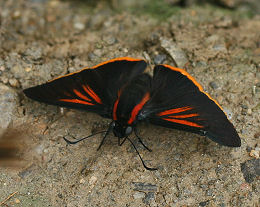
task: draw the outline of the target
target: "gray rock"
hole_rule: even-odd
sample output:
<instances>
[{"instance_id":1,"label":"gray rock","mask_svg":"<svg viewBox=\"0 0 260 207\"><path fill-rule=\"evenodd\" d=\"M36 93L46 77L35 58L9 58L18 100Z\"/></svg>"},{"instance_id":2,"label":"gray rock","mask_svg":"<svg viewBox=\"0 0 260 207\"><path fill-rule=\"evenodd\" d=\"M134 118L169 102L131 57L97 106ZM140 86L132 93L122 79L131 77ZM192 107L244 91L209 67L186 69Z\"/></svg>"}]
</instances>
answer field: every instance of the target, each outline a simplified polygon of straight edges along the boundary
<instances>
[{"instance_id":1,"label":"gray rock","mask_svg":"<svg viewBox=\"0 0 260 207\"><path fill-rule=\"evenodd\" d=\"M218 86L216 82L213 81L209 83L210 87L215 90L216 88L217 90Z\"/></svg>"},{"instance_id":2,"label":"gray rock","mask_svg":"<svg viewBox=\"0 0 260 207\"><path fill-rule=\"evenodd\" d=\"M253 160L249 160L243 163L241 163L241 170L243 174L245 181L249 183L252 183L257 176L260 176L260 159L251 159Z\"/></svg>"},{"instance_id":3,"label":"gray rock","mask_svg":"<svg viewBox=\"0 0 260 207\"><path fill-rule=\"evenodd\" d=\"M31 165L25 169L18 173L18 176L23 179L28 176L32 173L33 169L35 166L33 163L32 165Z\"/></svg>"},{"instance_id":4,"label":"gray rock","mask_svg":"<svg viewBox=\"0 0 260 207\"><path fill-rule=\"evenodd\" d=\"M169 54L172 58L176 64L177 67L183 68L188 61L187 57L183 50L176 45L178 44L174 43L171 39L164 38L160 38L161 47L165 49Z\"/></svg>"},{"instance_id":5,"label":"gray rock","mask_svg":"<svg viewBox=\"0 0 260 207\"><path fill-rule=\"evenodd\" d=\"M166 59L166 55L164 54L159 54L155 56L154 58L154 62L157 66L157 64L162 64Z\"/></svg>"},{"instance_id":6,"label":"gray rock","mask_svg":"<svg viewBox=\"0 0 260 207\"><path fill-rule=\"evenodd\" d=\"M3 84L0 84L0 134L8 127L12 120L14 112L17 107L18 97L15 91Z\"/></svg>"},{"instance_id":7,"label":"gray rock","mask_svg":"<svg viewBox=\"0 0 260 207\"><path fill-rule=\"evenodd\" d=\"M154 192L149 192L145 195L145 199L144 197L143 201L145 204L149 204L151 201L155 199L155 197Z\"/></svg>"},{"instance_id":8,"label":"gray rock","mask_svg":"<svg viewBox=\"0 0 260 207\"><path fill-rule=\"evenodd\" d=\"M136 192L136 194L135 192L133 196L134 198L135 199L141 199L145 198L145 193L143 192Z\"/></svg>"},{"instance_id":9,"label":"gray rock","mask_svg":"<svg viewBox=\"0 0 260 207\"><path fill-rule=\"evenodd\" d=\"M199 206L207 206L209 204L209 200L201 202L200 201Z\"/></svg>"},{"instance_id":10,"label":"gray rock","mask_svg":"<svg viewBox=\"0 0 260 207\"><path fill-rule=\"evenodd\" d=\"M147 183L137 182L133 182L134 188L134 190L144 192L156 192L157 190L157 186L153 184Z\"/></svg>"},{"instance_id":11,"label":"gray rock","mask_svg":"<svg viewBox=\"0 0 260 207\"><path fill-rule=\"evenodd\" d=\"M31 44L33 45L25 51L25 55L30 56L33 60L37 60L41 58L42 58L43 53L42 49L39 45L35 44Z\"/></svg>"},{"instance_id":12,"label":"gray rock","mask_svg":"<svg viewBox=\"0 0 260 207\"><path fill-rule=\"evenodd\" d=\"M103 41L105 41L108 45L112 45L116 43L117 41L115 37L111 35L107 35L109 36L103 36Z\"/></svg>"}]
</instances>

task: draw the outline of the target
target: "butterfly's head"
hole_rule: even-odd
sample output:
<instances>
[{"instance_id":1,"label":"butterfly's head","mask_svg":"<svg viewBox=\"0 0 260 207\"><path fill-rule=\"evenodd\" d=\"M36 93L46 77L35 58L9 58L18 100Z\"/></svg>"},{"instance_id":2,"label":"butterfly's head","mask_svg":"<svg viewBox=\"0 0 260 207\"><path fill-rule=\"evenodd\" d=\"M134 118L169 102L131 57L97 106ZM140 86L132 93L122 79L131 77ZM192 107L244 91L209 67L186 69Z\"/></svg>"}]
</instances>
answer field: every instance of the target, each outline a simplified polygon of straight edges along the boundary
<instances>
[{"instance_id":1,"label":"butterfly's head","mask_svg":"<svg viewBox=\"0 0 260 207\"><path fill-rule=\"evenodd\" d=\"M113 124L113 132L115 136L121 138L126 137L132 133L133 129L134 128L130 125L124 125L119 122L115 121Z\"/></svg>"}]
</instances>

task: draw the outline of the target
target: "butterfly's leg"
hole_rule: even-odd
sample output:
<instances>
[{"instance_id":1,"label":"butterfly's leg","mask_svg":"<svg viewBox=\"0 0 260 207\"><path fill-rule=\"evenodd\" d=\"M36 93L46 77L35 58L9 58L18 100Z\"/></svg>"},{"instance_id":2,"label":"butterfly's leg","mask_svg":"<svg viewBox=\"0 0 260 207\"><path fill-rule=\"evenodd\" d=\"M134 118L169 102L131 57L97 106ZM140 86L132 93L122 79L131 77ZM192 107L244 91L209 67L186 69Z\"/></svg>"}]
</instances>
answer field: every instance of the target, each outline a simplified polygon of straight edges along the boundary
<instances>
[{"instance_id":1,"label":"butterfly's leg","mask_svg":"<svg viewBox=\"0 0 260 207\"><path fill-rule=\"evenodd\" d=\"M134 129L135 134L139 141L145 148L146 149L151 152L152 150L145 145L142 140L140 136L138 134L136 126Z\"/></svg>"},{"instance_id":2,"label":"butterfly's leg","mask_svg":"<svg viewBox=\"0 0 260 207\"><path fill-rule=\"evenodd\" d=\"M153 171L153 170L157 170L157 168L151 168L146 166L141 156L133 142L127 137L124 139L126 139L131 143L138 155L145 169Z\"/></svg>"},{"instance_id":3,"label":"butterfly's leg","mask_svg":"<svg viewBox=\"0 0 260 207\"><path fill-rule=\"evenodd\" d=\"M86 139L91 137L97 134L103 133L107 131L102 131L100 132L94 133L86 137L73 141L68 140L66 137L63 137L63 138L66 142L68 144L75 144ZM75 139L76 139L74 136L70 135L72 137Z\"/></svg>"},{"instance_id":4,"label":"butterfly's leg","mask_svg":"<svg viewBox=\"0 0 260 207\"><path fill-rule=\"evenodd\" d=\"M125 142L127 138L125 137L120 144L120 138L118 136L118 146L122 146L124 142Z\"/></svg>"},{"instance_id":5,"label":"butterfly's leg","mask_svg":"<svg viewBox=\"0 0 260 207\"><path fill-rule=\"evenodd\" d=\"M99 150L104 143L105 140L108 135L112 129L113 127L114 122L111 122L108 129L105 134L105 135L102 140L98 148L97 147L97 152Z\"/></svg>"}]
</instances>

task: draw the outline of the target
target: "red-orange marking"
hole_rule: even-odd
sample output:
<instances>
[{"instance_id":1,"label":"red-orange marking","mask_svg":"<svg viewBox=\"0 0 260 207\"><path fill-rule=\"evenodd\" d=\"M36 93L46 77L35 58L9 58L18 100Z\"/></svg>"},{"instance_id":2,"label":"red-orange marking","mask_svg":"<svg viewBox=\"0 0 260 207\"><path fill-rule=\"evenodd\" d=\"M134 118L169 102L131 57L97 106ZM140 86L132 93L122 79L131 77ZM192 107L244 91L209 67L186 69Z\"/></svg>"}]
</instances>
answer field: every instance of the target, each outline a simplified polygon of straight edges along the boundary
<instances>
[{"instance_id":1,"label":"red-orange marking","mask_svg":"<svg viewBox=\"0 0 260 207\"><path fill-rule=\"evenodd\" d=\"M174 115L168 117L170 118L187 118L199 116L200 115L195 113L193 114L179 115Z\"/></svg>"},{"instance_id":2,"label":"red-orange marking","mask_svg":"<svg viewBox=\"0 0 260 207\"><path fill-rule=\"evenodd\" d=\"M87 102L82 100L76 99L59 99L59 101L69 102L74 103L80 104L91 105L95 105L95 104Z\"/></svg>"},{"instance_id":3,"label":"red-orange marking","mask_svg":"<svg viewBox=\"0 0 260 207\"><path fill-rule=\"evenodd\" d=\"M204 127L200 125L189 121L176 119L171 119L163 118L164 120L177 123L190 126L193 127L202 128Z\"/></svg>"},{"instance_id":4,"label":"red-orange marking","mask_svg":"<svg viewBox=\"0 0 260 207\"><path fill-rule=\"evenodd\" d=\"M181 73L193 82L198 88L201 92L208 96L208 98L215 102L215 103L224 113L223 109L216 100L212 98L209 94L204 91L202 86L187 72L185 70L178 68L167 65L163 65L163 66L175 71L177 71Z\"/></svg>"},{"instance_id":5,"label":"red-orange marking","mask_svg":"<svg viewBox=\"0 0 260 207\"><path fill-rule=\"evenodd\" d=\"M91 101L91 99L90 99L75 89L72 91L79 97L88 101Z\"/></svg>"},{"instance_id":6,"label":"red-orange marking","mask_svg":"<svg viewBox=\"0 0 260 207\"><path fill-rule=\"evenodd\" d=\"M129 57L117 57L119 58L115 58L101 63L92 67L87 67L83 68L80 70L72 73L66 74L62 76L56 78L49 81L47 82L51 82L53 81L67 76L71 76L71 75L79 73L83 71L83 70L90 69L95 69L99 67L108 63L119 61L125 61L123 60L130 61L145 61L142 59L137 59Z\"/></svg>"},{"instance_id":7,"label":"red-orange marking","mask_svg":"<svg viewBox=\"0 0 260 207\"><path fill-rule=\"evenodd\" d=\"M187 106L185 107L177 108L168 110L158 113L159 116L170 115L170 114L174 114L190 110L193 108Z\"/></svg>"},{"instance_id":8,"label":"red-orange marking","mask_svg":"<svg viewBox=\"0 0 260 207\"><path fill-rule=\"evenodd\" d=\"M102 101L101 100L95 92L88 86L82 85L83 89L98 103L102 104Z\"/></svg>"},{"instance_id":9,"label":"red-orange marking","mask_svg":"<svg viewBox=\"0 0 260 207\"><path fill-rule=\"evenodd\" d=\"M113 120L117 120L116 112L119 100L119 98L121 94L121 90L119 90L118 93L117 99L114 104L113 109Z\"/></svg>"},{"instance_id":10,"label":"red-orange marking","mask_svg":"<svg viewBox=\"0 0 260 207\"><path fill-rule=\"evenodd\" d=\"M147 101L149 100L150 96L150 94L148 93L146 93L139 104L136 105L133 109L131 113L131 116L129 120L128 119L128 124L132 124L136 118L136 117L138 113L142 108Z\"/></svg>"},{"instance_id":11,"label":"red-orange marking","mask_svg":"<svg viewBox=\"0 0 260 207\"><path fill-rule=\"evenodd\" d=\"M118 99L115 101L113 109L113 120L117 120L116 112L119 100L119 96Z\"/></svg>"}]
</instances>

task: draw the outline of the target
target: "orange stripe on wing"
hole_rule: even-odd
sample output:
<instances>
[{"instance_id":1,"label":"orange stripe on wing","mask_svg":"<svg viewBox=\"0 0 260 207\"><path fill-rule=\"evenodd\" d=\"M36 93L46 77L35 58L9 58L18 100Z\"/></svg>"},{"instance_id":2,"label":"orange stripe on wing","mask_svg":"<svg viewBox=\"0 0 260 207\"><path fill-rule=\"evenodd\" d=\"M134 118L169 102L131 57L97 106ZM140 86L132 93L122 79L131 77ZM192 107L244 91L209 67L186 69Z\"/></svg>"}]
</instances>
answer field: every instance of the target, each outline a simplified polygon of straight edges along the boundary
<instances>
[{"instance_id":1,"label":"orange stripe on wing","mask_svg":"<svg viewBox=\"0 0 260 207\"><path fill-rule=\"evenodd\" d=\"M171 65L165 65L163 64L164 67L171 69L171 70L180 72L182 74L192 81L198 88L201 92L208 96L208 98L215 102L216 105L225 113L223 109L216 100L212 98L209 94L204 91L202 86L186 71L183 69L178 68L170 66Z\"/></svg>"},{"instance_id":2,"label":"orange stripe on wing","mask_svg":"<svg viewBox=\"0 0 260 207\"><path fill-rule=\"evenodd\" d=\"M118 93L117 99L114 104L113 109L113 120L117 120L117 116L116 113L119 101L120 96L121 94L121 90L119 90Z\"/></svg>"},{"instance_id":3,"label":"orange stripe on wing","mask_svg":"<svg viewBox=\"0 0 260 207\"><path fill-rule=\"evenodd\" d=\"M101 100L95 92L88 86L82 85L83 88L85 92L86 92L98 103L102 104L102 101Z\"/></svg>"},{"instance_id":4,"label":"orange stripe on wing","mask_svg":"<svg viewBox=\"0 0 260 207\"><path fill-rule=\"evenodd\" d=\"M79 97L85 100L90 101L92 100L90 99L75 89L73 89L73 92Z\"/></svg>"},{"instance_id":5,"label":"orange stripe on wing","mask_svg":"<svg viewBox=\"0 0 260 207\"><path fill-rule=\"evenodd\" d=\"M95 104L85 101L77 99L60 99L57 101L66 102L74 103L78 104L91 105L95 105Z\"/></svg>"},{"instance_id":6,"label":"orange stripe on wing","mask_svg":"<svg viewBox=\"0 0 260 207\"><path fill-rule=\"evenodd\" d=\"M185 125L193 127L201 128L205 128L203 126L189 121L184 120L174 119L162 118L167 121L176 123Z\"/></svg>"},{"instance_id":7,"label":"orange stripe on wing","mask_svg":"<svg viewBox=\"0 0 260 207\"><path fill-rule=\"evenodd\" d=\"M150 99L150 94L148 93L146 93L139 104L136 105L133 109L131 113L131 116L129 120L128 119L128 124L132 124L136 118L136 117L138 113L142 108L146 102Z\"/></svg>"},{"instance_id":8,"label":"orange stripe on wing","mask_svg":"<svg viewBox=\"0 0 260 207\"><path fill-rule=\"evenodd\" d=\"M185 107L177 108L168 110L158 113L159 116L170 115L170 114L174 114L190 110L193 108L188 106L187 106Z\"/></svg>"},{"instance_id":9,"label":"orange stripe on wing","mask_svg":"<svg viewBox=\"0 0 260 207\"><path fill-rule=\"evenodd\" d=\"M125 61L123 60L128 61L132 61L130 62L137 61L135 62L140 61L144 61L143 59L139 59L128 57L117 57L119 58L115 58L101 63L97 65L90 68L90 69L94 69L101 66L106 64L109 63L119 61Z\"/></svg>"},{"instance_id":10,"label":"orange stripe on wing","mask_svg":"<svg viewBox=\"0 0 260 207\"><path fill-rule=\"evenodd\" d=\"M174 115L168 117L170 118L187 118L199 116L200 115L195 113L193 114L179 115Z\"/></svg>"},{"instance_id":11,"label":"orange stripe on wing","mask_svg":"<svg viewBox=\"0 0 260 207\"><path fill-rule=\"evenodd\" d=\"M115 101L113 109L113 120L117 120L116 112L119 100L119 98Z\"/></svg>"}]
</instances>

